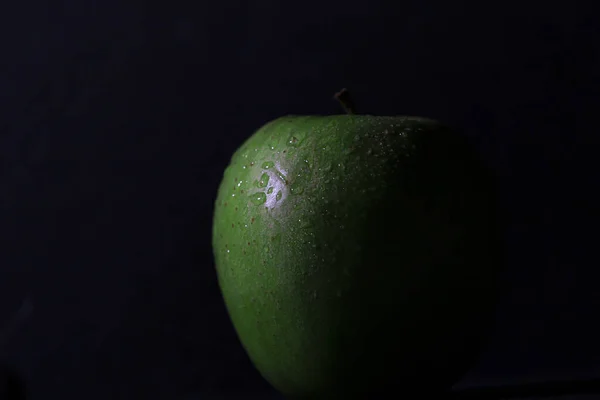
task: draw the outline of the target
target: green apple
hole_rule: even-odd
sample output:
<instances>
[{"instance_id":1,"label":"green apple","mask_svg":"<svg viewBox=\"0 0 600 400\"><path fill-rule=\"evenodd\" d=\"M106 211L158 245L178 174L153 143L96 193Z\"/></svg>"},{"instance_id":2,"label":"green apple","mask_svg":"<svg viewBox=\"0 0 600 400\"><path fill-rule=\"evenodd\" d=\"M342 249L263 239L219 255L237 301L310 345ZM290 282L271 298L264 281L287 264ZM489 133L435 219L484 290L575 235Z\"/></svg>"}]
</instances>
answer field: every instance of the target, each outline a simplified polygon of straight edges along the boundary
<instances>
[{"instance_id":1,"label":"green apple","mask_svg":"<svg viewBox=\"0 0 600 400\"><path fill-rule=\"evenodd\" d=\"M404 390L446 390L466 372L476 356L494 312L497 277L501 261L501 237L498 224L494 178L460 134L435 121L420 117L349 115L330 116L288 116L274 120L256 131L234 154L217 193L213 225L213 248L220 287L229 313L240 340L261 374L285 396L310 399L365 398L394 386Z\"/></svg>"}]
</instances>

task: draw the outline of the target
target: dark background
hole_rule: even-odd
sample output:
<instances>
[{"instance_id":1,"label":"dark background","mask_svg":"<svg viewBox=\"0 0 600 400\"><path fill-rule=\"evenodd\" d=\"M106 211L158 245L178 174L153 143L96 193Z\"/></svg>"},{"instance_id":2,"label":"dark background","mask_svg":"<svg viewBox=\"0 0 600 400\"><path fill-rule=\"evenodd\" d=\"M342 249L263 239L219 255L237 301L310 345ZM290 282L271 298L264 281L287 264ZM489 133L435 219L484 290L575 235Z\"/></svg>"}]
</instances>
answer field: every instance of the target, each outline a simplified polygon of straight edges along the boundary
<instances>
[{"instance_id":1,"label":"dark background","mask_svg":"<svg viewBox=\"0 0 600 400\"><path fill-rule=\"evenodd\" d=\"M23 1L0 5L0 326L9 327L25 300L15 332L0 333L0 360L25 378L32 399L171 399L270 398L274 396L245 356L229 322L216 285L210 245L212 205L222 171L234 149L260 125L283 114L330 114L342 111L330 96L344 86L351 90L362 113L419 115L440 119L464 131L501 178L503 203L508 210L509 242L505 297L501 300L495 333L481 359L461 385L481 385L576 377L600 377L598 262L597 175L599 32L591 2L529 3L458 1L306 1L293 3L270 0L205 2L63 1Z\"/></svg>"}]
</instances>

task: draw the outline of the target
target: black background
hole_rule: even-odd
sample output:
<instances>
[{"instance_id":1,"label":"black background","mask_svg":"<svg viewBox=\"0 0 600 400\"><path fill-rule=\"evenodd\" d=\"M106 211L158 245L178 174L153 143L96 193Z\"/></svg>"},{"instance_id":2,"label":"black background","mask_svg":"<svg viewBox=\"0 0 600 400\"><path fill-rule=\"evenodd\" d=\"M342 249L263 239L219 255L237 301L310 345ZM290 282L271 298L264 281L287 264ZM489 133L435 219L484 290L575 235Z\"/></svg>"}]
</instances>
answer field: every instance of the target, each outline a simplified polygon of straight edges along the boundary
<instances>
[{"instance_id":1,"label":"black background","mask_svg":"<svg viewBox=\"0 0 600 400\"><path fill-rule=\"evenodd\" d=\"M464 131L501 178L503 203L508 210L509 242L505 295L500 304L495 333L482 357L461 385L480 385L575 377L600 377L600 344L597 238L598 177L596 168L599 58L598 27L591 2L523 3L459 1L306 1L293 3L270 0L206 2L67 1L24 1L0 6L0 326L9 328L24 301L29 310L13 332L0 335L0 360L25 378L32 399L169 399L270 398L274 395L248 361L232 330L216 285L210 246L212 206L220 176L233 150L261 124L284 114L330 114L342 111L330 96L344 86L351 89L361 113L419 115L440 119Z\"/></svg>"}]
</instances>

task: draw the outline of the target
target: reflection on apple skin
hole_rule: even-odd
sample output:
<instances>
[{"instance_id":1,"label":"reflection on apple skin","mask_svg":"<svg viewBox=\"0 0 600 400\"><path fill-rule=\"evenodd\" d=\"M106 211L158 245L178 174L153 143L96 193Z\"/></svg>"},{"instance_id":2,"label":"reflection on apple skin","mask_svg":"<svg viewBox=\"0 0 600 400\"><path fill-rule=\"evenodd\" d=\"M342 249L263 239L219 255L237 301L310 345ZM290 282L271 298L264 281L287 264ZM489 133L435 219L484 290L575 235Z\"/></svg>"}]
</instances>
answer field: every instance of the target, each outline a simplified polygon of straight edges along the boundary
<instances>
[{"instance_id":1,"label":"reflection on apple skin","mask_svg":"<svg viewBox=\"0 0 600 400\"><path fill-rule=\"evenodd\" d=\"M271 209L280 207L288 196L287 172L278 161L273 167L262 172L268 174L270 184L266 189L267 197L265 206Z\"/></svg>"}]
</instances>

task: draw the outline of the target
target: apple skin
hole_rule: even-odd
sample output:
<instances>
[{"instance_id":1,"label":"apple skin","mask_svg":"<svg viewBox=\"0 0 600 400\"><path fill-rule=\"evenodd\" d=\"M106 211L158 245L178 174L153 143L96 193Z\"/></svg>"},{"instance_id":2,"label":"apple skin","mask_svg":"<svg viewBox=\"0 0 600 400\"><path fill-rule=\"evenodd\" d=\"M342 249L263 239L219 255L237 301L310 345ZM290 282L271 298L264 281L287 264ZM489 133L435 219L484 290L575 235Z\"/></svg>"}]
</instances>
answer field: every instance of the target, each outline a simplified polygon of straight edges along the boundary
<instances>
[{"instance_id":1,"label":"apple skin","mask_svg":"<svg viewBox=\"0 0 600 400\"><path fill-rule=\"evenodd\" d=\"M283 394L297 399L368 398L379 391L444 391L462 377L475 360L494 315L498 276L502 263L502 244L494 179L462 136L436 121L415 117L383 117L363 115L337 115L333 116L287 116L264 125L235 152L226 170L216 198L213 228L213 247L218 279L231 320L246 351L262 375Z\"/></svg>"}]
</instances>

